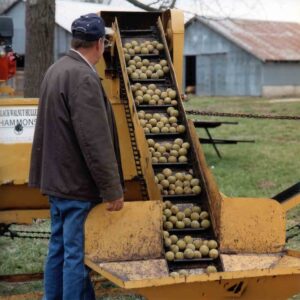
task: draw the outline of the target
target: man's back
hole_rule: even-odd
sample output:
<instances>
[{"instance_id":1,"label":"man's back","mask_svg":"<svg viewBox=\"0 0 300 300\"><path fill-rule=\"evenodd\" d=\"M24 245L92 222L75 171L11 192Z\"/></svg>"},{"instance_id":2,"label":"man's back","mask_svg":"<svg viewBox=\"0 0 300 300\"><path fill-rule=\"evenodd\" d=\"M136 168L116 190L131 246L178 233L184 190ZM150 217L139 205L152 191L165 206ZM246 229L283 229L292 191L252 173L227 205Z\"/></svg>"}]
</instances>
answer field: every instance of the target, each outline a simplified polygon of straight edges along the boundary
<instances>
[{"instance_id":1,"label":"man's back","mask_svg":"<svg viewBox=\"0 0 300 300\"><path fill-rule=\"evenodd\" d=\"M73 50L49 68L42 83L38 116L35 135L33 145L30 178L29 185L39 187L44 194L61 197L88 200L99 200L99 185L108 189L114 189L120 184L111 133L113 130L107 116L107 104L104 98L98 76L83 58ZM108 160L112 162L109 166L104 162ZM103 170L94 171L97 167Z\"/></svg>"}]
</instances>

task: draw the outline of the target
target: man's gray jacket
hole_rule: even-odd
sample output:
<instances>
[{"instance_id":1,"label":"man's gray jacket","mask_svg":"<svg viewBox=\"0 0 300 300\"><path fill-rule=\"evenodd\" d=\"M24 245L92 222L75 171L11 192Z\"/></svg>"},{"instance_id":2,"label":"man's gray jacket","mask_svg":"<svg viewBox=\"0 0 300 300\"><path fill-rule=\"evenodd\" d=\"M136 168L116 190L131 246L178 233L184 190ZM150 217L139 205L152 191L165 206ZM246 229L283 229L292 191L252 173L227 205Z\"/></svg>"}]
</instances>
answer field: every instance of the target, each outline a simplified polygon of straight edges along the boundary
<instances>
[{"instance_id":1,"label":"man's gray jacket","mask_svg":"<svg viewBox=\"0 0 300 300\"><path fill-rule=\"evenodd\" d=\"M67 55L63 57L50 67L47 71L41 86L38 114L32 149L29 182L29 186L39 188L43 194L70 199L89 200L97 200L102 199L109 201L122 197L123 193L122 184L123 179L120 158L117 132L111 105L104 93L100 79L84 59L74 51L70 51Z\"/></svg>"}]
</instances>

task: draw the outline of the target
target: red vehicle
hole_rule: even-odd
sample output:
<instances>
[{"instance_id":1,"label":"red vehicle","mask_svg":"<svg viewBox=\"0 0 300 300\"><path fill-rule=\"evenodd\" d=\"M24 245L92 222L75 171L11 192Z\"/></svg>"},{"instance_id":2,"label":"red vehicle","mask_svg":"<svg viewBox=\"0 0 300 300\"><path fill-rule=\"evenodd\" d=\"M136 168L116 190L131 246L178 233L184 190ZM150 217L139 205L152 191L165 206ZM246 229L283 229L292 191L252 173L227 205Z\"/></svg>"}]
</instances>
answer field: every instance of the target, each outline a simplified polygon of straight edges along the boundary
<instances>
[{"instance_id":1,"label":"red vehicle","mask_svg":"<svg viewBox=\"0 0 300 300\"><path fill-rule=\"evenodd\" d=\"M12 45L11 47L12 42L13 32L13 23L11 18L9 17L4 16L0 16L0 80L5 81L9 79L15 75L16 71L16 56L12 50Z\"/></svg>"}]
</instances>

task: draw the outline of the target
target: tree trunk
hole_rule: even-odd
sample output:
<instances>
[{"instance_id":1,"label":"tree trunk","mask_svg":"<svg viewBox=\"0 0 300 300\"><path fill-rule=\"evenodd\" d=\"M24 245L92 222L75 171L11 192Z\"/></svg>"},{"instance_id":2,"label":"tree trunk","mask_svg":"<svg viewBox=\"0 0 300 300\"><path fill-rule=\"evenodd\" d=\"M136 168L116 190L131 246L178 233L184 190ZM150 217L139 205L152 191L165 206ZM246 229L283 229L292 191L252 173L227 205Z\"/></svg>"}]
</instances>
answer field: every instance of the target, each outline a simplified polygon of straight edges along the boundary
<instances>
[{"instance_id":1,"label":"tree trunk","mask_svg":"<svg viewBox=\"0 0 300 300\"><path fill-rule=\"evenodd\" d=\"M55 18L55 0L26 0L26 46L25 59L24 82L24 97L38 97L40 85L46 71L53 62L54 52L54 40Z\"/></svg>"}]
</instances>

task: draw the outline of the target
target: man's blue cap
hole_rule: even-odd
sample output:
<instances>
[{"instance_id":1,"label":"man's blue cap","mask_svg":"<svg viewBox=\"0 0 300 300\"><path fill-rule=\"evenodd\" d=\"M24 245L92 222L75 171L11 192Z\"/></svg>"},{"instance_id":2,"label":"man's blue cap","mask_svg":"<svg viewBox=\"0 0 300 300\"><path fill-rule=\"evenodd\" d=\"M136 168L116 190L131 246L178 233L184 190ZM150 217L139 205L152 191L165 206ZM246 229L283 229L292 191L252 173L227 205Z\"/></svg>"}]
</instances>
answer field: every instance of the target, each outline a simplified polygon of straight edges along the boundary
<instances>
[{"instance_id":1,"label":"man's blue cap","mask_svg":"<svg viewBox=\"0 0 300 300\"><path fill-rule=\"evenodd\" d=\"M89 13L91 14L84 15L77 19L73 21L71 28L72 34L73 37L79 39L87 41L95 41L105 36L105 25L103 20L101 17L94 13Z\"/></svg>"}]
</instances>

